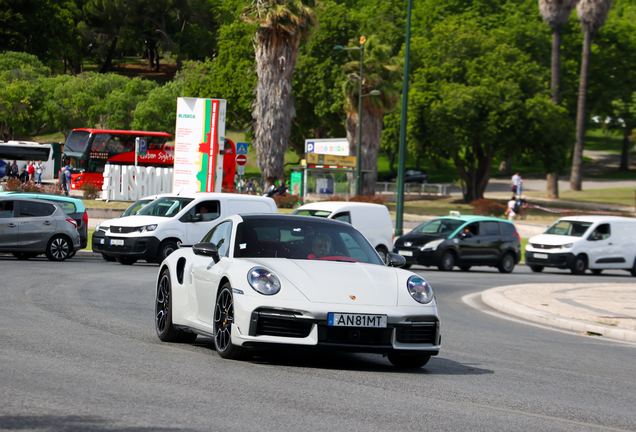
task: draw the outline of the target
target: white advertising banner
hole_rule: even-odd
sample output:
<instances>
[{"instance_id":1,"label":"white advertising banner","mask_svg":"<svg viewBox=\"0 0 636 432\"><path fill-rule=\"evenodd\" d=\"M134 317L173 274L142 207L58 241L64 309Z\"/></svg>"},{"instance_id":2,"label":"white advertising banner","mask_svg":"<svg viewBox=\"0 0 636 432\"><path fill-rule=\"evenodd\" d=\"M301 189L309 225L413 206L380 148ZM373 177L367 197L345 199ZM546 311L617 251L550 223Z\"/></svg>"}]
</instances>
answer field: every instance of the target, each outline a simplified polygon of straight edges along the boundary
<instances>
[{"instance_id":1,"label":"white advertising banner","mask_svg":"<svg viewBox=\"0 0 636 432\"><path fill-rule=\"evenodd\" d=\"M221 192L223 159L219 154L219 150L224 148L226 101L221 99L185 98L178 98L175 141L174 170L173 191L196 192Z\"/></svg>"}]
</instances>

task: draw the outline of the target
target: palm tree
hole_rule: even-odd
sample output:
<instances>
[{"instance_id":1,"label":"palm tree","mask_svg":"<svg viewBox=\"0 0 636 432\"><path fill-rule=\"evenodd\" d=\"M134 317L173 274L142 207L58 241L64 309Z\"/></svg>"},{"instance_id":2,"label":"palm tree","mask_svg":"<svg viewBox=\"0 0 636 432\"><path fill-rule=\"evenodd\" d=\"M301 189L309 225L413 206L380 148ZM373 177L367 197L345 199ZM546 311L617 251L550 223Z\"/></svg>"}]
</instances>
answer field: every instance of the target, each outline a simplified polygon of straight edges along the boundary
<instances>
[{"instance_id":1,"label":"palm tree","mask_svg":"<svg viewBox=\"0 0 636 432\"><path fill-rule=\"evenodd\" d=\"M250 23L257 23L259 27L254 37L256 45L255 49L256 67L258 79L256 87L256 99L253 105L254 133L254 146L257 152L257 164L263 176L266 187L284 177L284 155L287 149L291 128L291 121L295 114L291 85L293 72L297 62L300 41L316 24L315 14L312 8L317 4L314 0L253 0L251 6L246 6L243 12L242 19Z\"/></svg>"},{"instance_id":2,"label":"palm tree","mask_svg":"<svg viewBox=\"0 0 636 432\"><path fill-rule=\"evenodd\" d=\"M563 27L566 25L569 17L578 0L539 0L539 9L544 21L552 28L553 36L551 64L551 77L552 103L559 105L560 70L560 56ZM547 187L546 194L548 198L558 198L558 172L547 173Z\"/></svg>"},{"instance_id":3,"label":"palm tree","mask_svg":"<svg viewBox=\"0 0 636 432\"><path fill-rule=\"evenodd\" d=\"M582 175L581 169L582 165L583 147L585 131L586 109L586 96L588 87L589 73L589 64L592 36L603 26L611 5L612 0L580 0L577 6L577 11L584 35L579 91L576 126L576 141L573 154L573 159L570 182L570 186L572 190L581 191Z\"/></svg>"},{"instance_id":4,"label":"palm tree","mask_svg":"<svg viewBox=\"0 0 636 432\"><path fill-rule=\"evenodd\" d=\"M377 178L377 160L380 147L384 112L393 109L399 96L396 86L400 79L400 73L401 67L392 56L390 45L380 43L379 37L371 36L364 43L364 57L362 94L367 95L374 90L380 90L380 95L376 97L364 97L362 108L362 132L361 164L362 172L361 189L362 195L374 195ZM345 99L346 120L345 125L351 155L356 155L357 148L359 113L358 109L360 86L360 57L345 64L344 68L348 75L343 87ZM355 186L355 181L351 181L352 191ZM352 57L359 56L354 51Z\"/></svg>"}]
</instances>

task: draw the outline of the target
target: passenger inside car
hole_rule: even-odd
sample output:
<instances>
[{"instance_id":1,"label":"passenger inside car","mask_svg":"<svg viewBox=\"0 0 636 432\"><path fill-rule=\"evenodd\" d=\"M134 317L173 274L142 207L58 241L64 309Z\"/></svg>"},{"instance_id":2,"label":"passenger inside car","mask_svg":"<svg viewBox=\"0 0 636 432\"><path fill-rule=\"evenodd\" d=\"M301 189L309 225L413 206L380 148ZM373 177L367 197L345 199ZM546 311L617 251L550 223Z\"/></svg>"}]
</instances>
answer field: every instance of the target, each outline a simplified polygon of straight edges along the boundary
<instances>
[{"instance_id":1,"label":"passenger inside car","mask_svg":"<svg viewBox=\"0 0 636 432\"><path fill-rule=\"evenodd\" d=\"M316 259L331 255L331 238L324 234L317 234L312 240L312 247L311 249L312 253L306 258L311 259Z\"/></svg>"}]
</instances>

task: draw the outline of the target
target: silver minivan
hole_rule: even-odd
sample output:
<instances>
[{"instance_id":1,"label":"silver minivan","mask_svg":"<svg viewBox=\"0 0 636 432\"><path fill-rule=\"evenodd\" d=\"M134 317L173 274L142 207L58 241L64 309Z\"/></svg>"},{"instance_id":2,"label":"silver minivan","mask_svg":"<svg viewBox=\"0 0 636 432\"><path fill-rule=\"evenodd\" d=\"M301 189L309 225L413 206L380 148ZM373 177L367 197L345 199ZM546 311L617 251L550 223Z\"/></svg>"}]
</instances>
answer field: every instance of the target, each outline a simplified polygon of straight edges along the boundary
<instances>
[{"instance_id":1,"label":"silver minivan","mask_svg":"<svg viewBox=\"0 0 636 432\"><path fill-rule=\"evenodd\" d=\"M66 214L61 206L45 200L21 198L8 196L0 198L0 253L12 253L17 259L28 259L41 254L45 254L50 261L64 261L76 250L80 248L80 237L75 220Z\"/></svg>"}]
</instances>

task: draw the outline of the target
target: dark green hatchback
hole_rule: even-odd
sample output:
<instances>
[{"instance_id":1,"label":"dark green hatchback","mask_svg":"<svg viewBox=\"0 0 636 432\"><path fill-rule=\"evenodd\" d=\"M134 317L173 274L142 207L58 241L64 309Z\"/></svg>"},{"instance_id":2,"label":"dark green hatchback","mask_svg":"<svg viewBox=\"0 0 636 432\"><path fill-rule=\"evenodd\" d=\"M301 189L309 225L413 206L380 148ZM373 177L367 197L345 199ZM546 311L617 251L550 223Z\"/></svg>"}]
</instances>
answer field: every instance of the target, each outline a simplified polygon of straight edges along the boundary
<instances>
[{"instance_id":1,"label":"dark green hatchback","mask_svg":"<svg viewBox=\"0 0 636 432\"><path fill-rule=\"evenodd\" d=\"M393 251L403 256L407 261L406 267L415 264L426 266L435 266L444 271L452 270L456 265L465 272L473 266L490 266L497 267L501 273L510 273L521 258L521 248L519 235L513 223L506 220L491 217L467 215L441 217L425 222L395 241Z\"/></svg>"}]
</instances>

